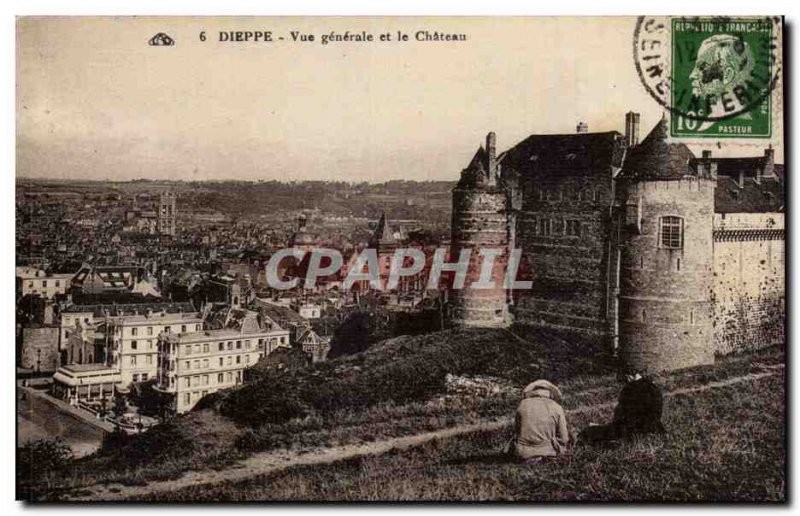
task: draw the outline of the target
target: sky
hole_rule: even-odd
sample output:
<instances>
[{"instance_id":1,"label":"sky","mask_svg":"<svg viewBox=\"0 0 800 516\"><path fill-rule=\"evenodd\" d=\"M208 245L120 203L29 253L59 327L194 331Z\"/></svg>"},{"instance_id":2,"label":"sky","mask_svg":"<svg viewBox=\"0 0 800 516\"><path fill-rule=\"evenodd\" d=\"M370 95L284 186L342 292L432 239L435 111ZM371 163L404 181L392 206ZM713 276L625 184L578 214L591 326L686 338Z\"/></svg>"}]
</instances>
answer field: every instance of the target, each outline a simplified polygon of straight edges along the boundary
<instances>
[{"instance_id":1,"label":"sky","mask_svg":"<svg viewBox=\"0 0 800 516\"><path fill-rule=\"evenodd\" d=\"M303 180L383 181L392 179L456 180L489 130L497 133L498 150L505 150L531 134L573 133L579 120L587 123L590 131L622 131L626 111L641 112L642 138L661 117L664 109L648 95L637 76L631 52L635 18L253 18L50 17L17 19L17 176L64 179ZM777 161L784 159L779 125L772 141L738 142L712 146L715 156L761 155L768 142L776 148ZM407 32L409 42L337 42L321 45L320 35L348 30L373 34ZM219 31L270 31L285 41L237 43L219 42ZM420 30L467 34L467 42L416 42L413 35ZM151 47L146 42L159 31L176 39L175 47ZM291 31L315 34L315 42L291 42Z\"/></svg>"}]
</instances>

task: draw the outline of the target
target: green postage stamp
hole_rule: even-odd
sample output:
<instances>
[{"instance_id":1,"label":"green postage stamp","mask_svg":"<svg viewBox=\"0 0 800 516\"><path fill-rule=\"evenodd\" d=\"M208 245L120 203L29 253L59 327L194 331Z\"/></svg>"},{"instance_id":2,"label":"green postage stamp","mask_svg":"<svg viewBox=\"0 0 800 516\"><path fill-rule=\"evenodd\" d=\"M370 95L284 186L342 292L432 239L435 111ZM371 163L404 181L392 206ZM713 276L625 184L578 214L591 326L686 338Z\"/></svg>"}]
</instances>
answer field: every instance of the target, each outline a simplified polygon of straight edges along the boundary
<instances>
[{"instance_id":1,"label":"green postage stamp","mask_svg":"<svg viewBox=\"0 0 800 516\"><path fill-rule=\"evenodd\" d=\"M780 64L777 58L779 51L777 34L782 26L782 19L766 17L720 17L694 18L678 17L666 19L642 18L637 26L636 63L641 78L651 95L670 111L670 133L672 137L693 138L770 138L772 130L772 95L779 76Z\"/></svg>"}]
</instances>

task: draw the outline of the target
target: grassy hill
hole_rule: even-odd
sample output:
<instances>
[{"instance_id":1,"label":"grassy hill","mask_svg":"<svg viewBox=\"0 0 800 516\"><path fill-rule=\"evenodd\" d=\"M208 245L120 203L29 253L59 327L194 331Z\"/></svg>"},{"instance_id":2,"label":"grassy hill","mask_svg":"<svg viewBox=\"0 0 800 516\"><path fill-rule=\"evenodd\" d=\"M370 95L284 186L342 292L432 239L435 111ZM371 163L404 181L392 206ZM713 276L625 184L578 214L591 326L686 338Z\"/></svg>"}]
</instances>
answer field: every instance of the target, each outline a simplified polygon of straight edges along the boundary
<instances>
[{"instance_id":1,"label":"grassy hill","mask_svg":"<svg viewBox=\"0 0 800 516\"><path fill-rule=\"evenodd\" d=\"M453 330L418 336L406 336L380 342L362 353L287 371L266 370L258 381L205 398L198 409L129 439L111 440L99 454L73 462L67 470L44 475L27 488L31 498L56 499L67 492L100 483L144 485L151 481L178 478L187 470L222 469L253 453L279 449L303 450L369 442L491 420L513 413L522 387L539 377L557 381L565 395L565 409L613 404L620 387L611 364L598 355L591 342L572 345L550 333L518 329L510 330ZM757 362L782 363L782 354L771 350L765 354L729 358L714 366L702 367L660 376L659 382L667 391L751 373ZM224 499L248 499L260 490L248 485L230 487ZM493 434L475 441L466 439L463 449L492 448L503 435ZM344 492L326 491L318 495L333 500ZM608 414L596 410L593 421L608 419ZM408 497L430 495L409 488ZM353 497L376 499L367 493L355 491ZM589 423L577 418L578 428Z\"/></svg>"},{"instance_id":2,"label":"grassy hill","mask_svg":"<svg viewBox=\"0 0 800 516\"><path fill-rule=\"evenodd\" d=\"M221 468L250 453L276 448L326 446L408 434L476 420L508 411L519 389L537 377L578 380L603 368L557 336L538 332L526 332L524 338L507 330L448 330L425 335L399 337L378 343L364 352L287 371L269 370L256 382L206 397L194 412L177 417L140 435L110 439L99 453L74 462L66 473L47 474L29 488L30 495L51 497L69 489L100 482L140 483L179 476L186 469ZM447 376L488 376L503 388L489 397L448 395Z\"/></svg>"},{"instance_id":3,"label":"grassy hill","mask_svg":"<svg viewBox=\"0 0 800 516\"><path fill-rule=\"evenodd\" d=\"M664 421L669 432L664 436L648 436L606 448L579 446L573 453L542 464L522 465L505 460L499 453L511 433L507 430L481 432L376 456L367 456L320 466L299 466L274 475L256 477L243 481L188 488L141 499L165 502L301 501L539 501L730 502L781 502L786 500L784 382L780 374L727 387L671 397L667 402ZM571 423L581 427L593 421L610 419L611 407L597 412L569 417Z\"/></svg>"}]
</instances>

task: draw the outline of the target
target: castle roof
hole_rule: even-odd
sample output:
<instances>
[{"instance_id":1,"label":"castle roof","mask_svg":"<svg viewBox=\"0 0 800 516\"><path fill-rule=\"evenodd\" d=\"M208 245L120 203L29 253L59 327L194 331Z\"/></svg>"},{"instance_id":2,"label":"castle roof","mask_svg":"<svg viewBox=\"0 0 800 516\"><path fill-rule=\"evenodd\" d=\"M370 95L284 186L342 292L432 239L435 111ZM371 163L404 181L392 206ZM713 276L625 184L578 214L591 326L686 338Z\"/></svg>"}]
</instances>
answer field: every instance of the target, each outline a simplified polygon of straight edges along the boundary
<instances>
[{"instance_id":1,"label":"castle roof","mask_svg":"<svg viewBox=\"0 0 800 516\"><path fill-rule=\"evenodd\" d=\"M504 170L513 170L522 175L535 175L543 172L560 171L589 174L607 170L611 167L620 165L624 151L621 144L620 133L612 131L600 133L585 133L550 135L532 135L499 156L498 160Z\"/></svg>"},{"instance_id":2,"label":"castle roof","mask_svg":"<svg viewBox=\"0 0 800 516\"><path fill-rule=\"evenodd\" d=\"M763 174L767 163L767 157L759 157L731 158L713 158L713 162L717 163L717 174L737 178L741 172L747 177L755 177Z\"/></svg>"},{"instance_id":3,"label":"castle roof","mask_svg":"<svg viewBox=\"0 0 800 516\"><path fill-rule=\"evenodd\" d=\"M635 179L673 180L681 179L687 176L699 176L705 173L703 167L693 167L693 161L695 157L691 150L683 143L673 143L668 141L668 123L666 118L662 118L645 139L638 145L630 150L622 171L620 174L620 178Z\"/></svg>"},{"instance_id":4,"label":"castle roof","mask_svg":"<svg viewBox=\"0 0 800 516\"><path fill-rule=\"evenodd\" d=\"M473 188L486 185L488 182L488 176L484 164L487 159L487 155L483 146L480 146L467 167L462 172L457 188Z\"/></svg>"},{"instance_id":5,"label":"castle roof","mask_svg":"<svg viewBox=\"0 0 800 516\"><path fill-rule=\"evenodd\" d=\"M715 213L755 213L778 212L784 210L784 182L776 177L763 177L759 180L752 178L745 177L741 183L732 177L719 175L717 179L717 183L715 191Z\"/></svg>"}]
</instances>

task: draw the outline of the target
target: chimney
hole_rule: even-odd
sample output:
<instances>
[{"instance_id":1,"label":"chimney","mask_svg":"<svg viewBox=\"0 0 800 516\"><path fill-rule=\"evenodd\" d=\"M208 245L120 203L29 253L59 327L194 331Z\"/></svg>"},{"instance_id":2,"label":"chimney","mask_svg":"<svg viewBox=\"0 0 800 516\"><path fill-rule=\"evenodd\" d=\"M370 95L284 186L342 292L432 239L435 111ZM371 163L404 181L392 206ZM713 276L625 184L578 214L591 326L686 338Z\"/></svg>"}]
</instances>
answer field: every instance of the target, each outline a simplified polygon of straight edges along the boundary
<instances>
[{"instance_id":1,"label":"chimney","mask_svg":"<svg viewBox=\"0 0 800 516\"><path fill-rule=\"evenodd\" d=\"M588 133L588 125L585 121L580 121L577 126L576 128L576 132L580 134L584 133Z\"/></svg>"},{"instance_id":2,"label":"chimney","mask_svg":"<svg viewBox=\"0 0 800 516\"><path fill-rule=\"evenodd\" d=\"M638 145L639 141L640 114L632 111L625 114L625 137L626 145L630 148Z\"/></svg>"},{"instance_id":3,"label":"chimney","mask_svg":"<svg viewBox=\"0 0 800 516\"><path fill-rule=\"evenodd\" d=\"M770 144L768 148L764 152L765 159L764 160L764 165L762 175L768 177L774 177L774 150Z\"/></svg>"},{"instance_id":4,"label":"chimney","mask_svg":"<svg viewBox=\"0 0 800 516\"><path fill-rule=\"evenodd\" d=\"M493 184L496 170L496 134L493 132L489 132L486 137L486 147L487 161L486 165L488 177L490 184Z\"/></svg>"},{"instance_id":5,"label":"chimney","mask_svg":"<svg viewBox=\"0 0 800 516\"><path fill-rule=\"evenodd\" d=\"M717 163L712 160L712 150L702 150L702 159L699 165L702 169L702 173L706 175L709 178L716 178L717 174Z\"/></svg>"}]
</instances>

